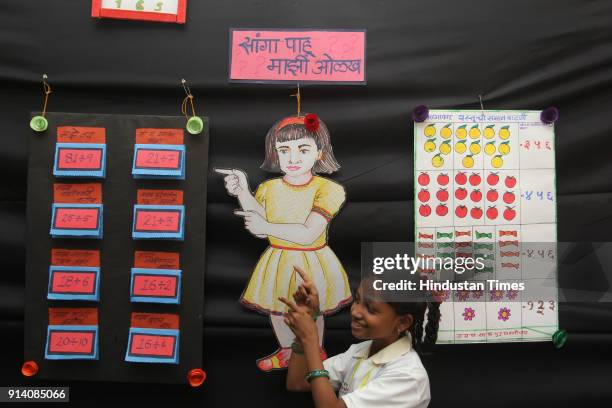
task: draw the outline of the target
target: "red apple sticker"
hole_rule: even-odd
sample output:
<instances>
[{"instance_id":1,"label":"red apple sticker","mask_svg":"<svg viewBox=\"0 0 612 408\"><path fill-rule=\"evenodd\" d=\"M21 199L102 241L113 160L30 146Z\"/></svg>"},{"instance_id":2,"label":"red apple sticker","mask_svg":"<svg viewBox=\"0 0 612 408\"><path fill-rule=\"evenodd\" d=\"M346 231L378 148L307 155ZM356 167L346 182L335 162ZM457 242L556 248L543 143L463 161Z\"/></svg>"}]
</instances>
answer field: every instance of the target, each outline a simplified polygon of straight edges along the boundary
<instances>
[{"instance_id":1,"label":"red apple sticker","mask_svg":"<svg viewBox=\"0 0 612 408\"><path fill-rule=\"evenodd\" d=\"M487 183L492 186L496 185L498 183L499 179L498 173L490 173L487 178Z\"/></svg>"},{"instance_id":2,"label":"red apple sticker","mask_svg":"<svg viewBox=\"0 0 612 408\"><path fill-rule=\"evenodd\" d=\"M474 202L480 202L482 199L482 193L477 189L478 190L473 190L470 194L470 199Z\"/></svg>"},{"instance_id":3,"label":"red apple sticker","mask_svg":"<svg viewBox=\"0 0 612 408\"><path fill-rule=\"evenodd\" d=\"M493 189L489 190L488 191L486 197L488 202L493 202L497 201L498 197L498 194L497 190Z\"/></svg>"},{"instance_id":4,"label":"red apple sticker","mask_svg":"<svg viewBox=\"0 0 612 408\"><path fill-rule=\"evenodd\" d=\"M470 210L470 214L473 219L479 219L482 217L483 213L482 209L479 207L475 207Z\"/></svg>"},{"instance_id":5,"label":"red apple sticker","mask_svg":"<svg viewBox=\"0 0 612 408\"><path fill-rule=\"evenodd\" d=\"M422 204L419 208L419 214L424 217L428 217L431 213L431 208L430 206L426 204Z\"/></svg>"},{"instance_id":6,"label":"red apple sticker","mask_svg":"<svg viewBox=\"0 0 612 408\"><path fill-rule=\"evenodd\" d=\"M508 207L504 210L503 214L503 218L508 221L510 221L514 219L516 215L516 211L512 208L514 207Z\"/></svg>"},{"instance_id":7,"label":"red apple sticker","mask_svg":"<svg viewBox=\"0 0 612 408\"><path fill-rule=\"evenodd\" d=\"M430 180L430 178L428 174L426 173L421 173L418 177L418 183L423 186L425 186L429 184Z\"/></svg>"},{"instance_id":8,"label":"red apple sticker","mask_svg":"<svg viewBox=\"0 0 612 408\"><path fill-rule=\"evenodd\" d=\"M461 187L455 191L455 197L460 200L462 200L466 198L467 196L467 191L465 188Z\"/></svg>"},{"instance_id":9,"label":"red apple sticker","mask_svg":"<svg viewBox=\"0 0 612 408\"><path fill-rule=\"evenodd\" d=\"M465 218L467 214L467 207L463 205L459 205L461 206L456 207L455 211L455 215L460 218Z\"/></svg>"},{"instance_id":10,"label":"red apple sticker","mask_svg":"<svg viewBox=\"0 0 612 408\"><path fill-rule=\"evenodd\" d=\"M418 198L421 202L425 202L429 201L430 197L430 192L425 189L421 189L421 190L418 194Z\"/></svg>"},{"instance_id":11,"label":"red apple sticker","mask_svg":"<svg viewBox=\"0 0 612 408\"><path fill-rule=\"evenodd\" d=\"M437 180L438 184L443 186L447 185L449 181L449 177L448 174L443 173L438 175Z\"/></svg>"},{"instance_id":12,"label":"red apple sticker","mask_svg":"<svg viewBox=\"0 0 612 408\"><path fill-rule=\"evenodd\" d=\"M496 207L489 207L486 212L487 219L488 218L492 220L496 219L498 216L498 211Z\"/></svg>"},{"instance_id":13,"label":"red apple sticker","mask_svg":"<svg viewBox=\"0 0 612 408\"><path fill-rule=\"evenodd\" d=\"M457 184L464 185L467 181L467 177L465 173L463 172L458 172L455 177L455 181Z\"/></svg>"},{"instance_id":14,"label":"red apple sticker","mask_svg":"<svg viewBox=\"0 0 612 408\"><path fill-rule=\"evenodd\" d=\"M449 196L447 189L441 189L436 193L436 197L438 200L443 202L448 200Z\"/></svg>"},{"instance_id":15,"label":"red apple sticker","mask_svg":"<svg viewBox=\"0 0 612 408\"><path fill-rule=\"evenodd\" d=\"M512 192L509 191L505 192L503 196L503 200L506 204L510 204L514 202L515 198L515 194Z\"/></svg>"},{"instance_id":16,"label":"red apple sticker","mask_svg":"<svg viewBox=\"0 0 612 408\"><path fill-rule=\"evenodd\" d=\"M436 214L439 216L446 216L448 213L448 207L444 204L439 204L436 208Z\"/></svg>"},{"instance_id":17,"label":"red apple sticker","mask_svg":"<svg viewBox=\"0 0 612 408\"><path fill-rule=\"evenodd\" d=\"M473 173L475 174L470 175L469 180L470 184L473 186L479 185L481 182L481 177L479 174Z\"/></svg>"},{"instance_id":18,"label":"red apple sticker","mask_svg":"<svg viewBox=\"0 0 612 408\"><path fill-rule=\"evenodd\" d=\"M516 184L516 178L513 176L507 176L505 179L505 184L507 188L513 188Z\"/></svg>"}]
</instances>

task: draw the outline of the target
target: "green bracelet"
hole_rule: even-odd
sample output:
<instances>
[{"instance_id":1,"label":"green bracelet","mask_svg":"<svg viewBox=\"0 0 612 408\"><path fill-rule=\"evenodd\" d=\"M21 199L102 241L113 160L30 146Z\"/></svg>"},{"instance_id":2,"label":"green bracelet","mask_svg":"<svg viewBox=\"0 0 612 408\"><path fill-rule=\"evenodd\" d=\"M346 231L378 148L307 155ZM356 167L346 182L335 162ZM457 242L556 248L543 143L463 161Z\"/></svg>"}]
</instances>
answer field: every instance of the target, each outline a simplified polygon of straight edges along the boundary
<instances>
[{"instance_id":1,"label":"green bracelet","mask_svg":"<svg viewBox=\"0 0 612 408\"><path fill-rule=\"evenodd\" d=\"M292 352L298 354L304 354L304 351L302 346L300 342L294 341L291 346Z\"/></svg>"},{"instance_id":2,"label":"green bracelet","mask_svg":"<svg viewBox=\"0 0 612 408\"><path fill-rule=\"evenodd\" d=\"M329 373L327 370L323 369L318 369L320 370L314 370L310 372L306 375L306 381L310 383L313 379L321 377L325 377L328 379L330 378Z\"/></svg>"},{"instance_id":3,"label":"green bracelet","mask_svg":"<svg viewBox=\"0 0 612 408\"><path fill-rule=\"evenodd\" d=\"M323 314L319 311L313 311L311 314L311 316L315 322L318 318L318 317L322 315Z\"/></svg>"}]
</instances>

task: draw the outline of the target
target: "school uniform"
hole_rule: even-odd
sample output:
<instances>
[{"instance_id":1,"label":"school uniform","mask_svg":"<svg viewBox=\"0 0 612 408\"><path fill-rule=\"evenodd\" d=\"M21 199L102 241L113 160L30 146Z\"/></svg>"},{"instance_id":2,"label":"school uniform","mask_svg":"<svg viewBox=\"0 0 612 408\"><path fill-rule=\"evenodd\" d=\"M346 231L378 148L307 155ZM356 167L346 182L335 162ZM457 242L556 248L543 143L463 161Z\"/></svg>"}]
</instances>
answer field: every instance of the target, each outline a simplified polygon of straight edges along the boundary
<instances>
[{"instance_id":1,"label":"school uniform","mask_svg":"<svg viewBox=\"0 0 612 408\"><path fill-rule=\"evenodd\" d=\"M347 351L323 361L324 368L329 372L331 385L338 391L338 396L343 399L348 408L425 408L430 402L430 392L428 376L416 351L412 348L410 335L402 337L395 342L368 358L371 340L352 345Z\"/></svg>"}]
</instances>

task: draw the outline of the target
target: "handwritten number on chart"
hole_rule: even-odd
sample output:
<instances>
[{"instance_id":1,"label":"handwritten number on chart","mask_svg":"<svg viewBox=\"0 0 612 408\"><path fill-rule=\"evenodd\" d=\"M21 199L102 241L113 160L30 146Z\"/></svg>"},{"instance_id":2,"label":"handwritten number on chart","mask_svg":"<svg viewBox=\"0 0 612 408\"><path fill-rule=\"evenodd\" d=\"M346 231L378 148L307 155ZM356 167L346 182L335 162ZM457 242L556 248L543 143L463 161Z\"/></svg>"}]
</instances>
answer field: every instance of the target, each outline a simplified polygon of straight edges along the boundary
<instances>
[{"instance_id":1,"label":"handwritten number on chart","mask_svg":"<svg viewBox=\"0 0 612 408\"><path fill-rule=\"evenodd\" d=\"M529 305L529 310L532 311L535 309L536 313L543 315L545 310L546 310L545 303L544 301L540 300L538 301L531 301L527 302L528 307ZM548 309L554 311L555 309L555 302L553 301L548 301Z\"/></svg>"}]
</instances>

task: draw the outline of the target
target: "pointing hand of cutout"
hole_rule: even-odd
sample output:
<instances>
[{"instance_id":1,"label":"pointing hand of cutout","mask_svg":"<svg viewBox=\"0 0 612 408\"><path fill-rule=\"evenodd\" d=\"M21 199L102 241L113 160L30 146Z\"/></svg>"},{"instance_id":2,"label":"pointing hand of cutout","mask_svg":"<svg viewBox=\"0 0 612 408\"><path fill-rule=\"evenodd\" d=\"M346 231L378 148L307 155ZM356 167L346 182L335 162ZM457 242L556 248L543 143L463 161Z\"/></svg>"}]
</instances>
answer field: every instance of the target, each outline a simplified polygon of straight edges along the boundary
<instances>
[{"instance_id":1,"label":"pointing hand of cutout","mask_svg":"<svg viewBox=\"0 0 612 408\"><path fill-rule=\"evenodd\" d=\"M254 235L259 236L263 236L269 234L267 229L268 223L261 215L256 212L252 211L247 211L235 210L234 212L235 214L244 218L245 228Z\"/></svg>"},{"instance_id":2,"label":"pointing hand of cutout","mask_svg":"<svg viewBox=\"0 0 612 408\"><path fill-rule=\"evenodd\" d=\"M249 192L247 177L246 173L240 170L236 169L229 169L217 168L213 170L217 173L224 175L224 179L225 187L228 193L233 196L238 196L245 192Z\"/></svg>"}]
</instances>

